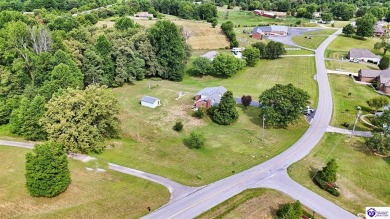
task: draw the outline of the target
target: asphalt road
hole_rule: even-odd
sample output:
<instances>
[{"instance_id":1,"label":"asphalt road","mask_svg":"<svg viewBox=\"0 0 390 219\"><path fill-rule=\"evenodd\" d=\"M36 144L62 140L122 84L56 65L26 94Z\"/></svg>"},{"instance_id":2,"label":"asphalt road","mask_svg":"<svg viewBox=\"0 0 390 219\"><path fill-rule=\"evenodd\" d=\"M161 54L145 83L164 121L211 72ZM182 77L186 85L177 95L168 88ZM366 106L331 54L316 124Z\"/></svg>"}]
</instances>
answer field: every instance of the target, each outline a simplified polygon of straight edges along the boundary
<instances>
[{"instance_id":1,"label":"asphalt road","mask_svg":"<svg viewBox=\"0 0 390 219\"><path fill-rule=\"evenodd\" d=\"M299 199L302 203L324 217L334 219L332 218L339 218L345 219L357 217L352 214L309 190L290 179L287 173L287 167L293 163L301 159L309 153L321 139L325 133L330 121L332 113L332 98L324 60L324 52L329 43L337 37L342 31L339 30L324 41L316 51L316 57L317 79L319 90L319 102L315 117L306 133L292 146L281 154L264 163L242 172L208 185L198 190L175 202L172 202L145 216L144 218L193 218L237 194L247 189L262 187L273 188L283 192L295 199Z\"/></svg>"}]
</instances>

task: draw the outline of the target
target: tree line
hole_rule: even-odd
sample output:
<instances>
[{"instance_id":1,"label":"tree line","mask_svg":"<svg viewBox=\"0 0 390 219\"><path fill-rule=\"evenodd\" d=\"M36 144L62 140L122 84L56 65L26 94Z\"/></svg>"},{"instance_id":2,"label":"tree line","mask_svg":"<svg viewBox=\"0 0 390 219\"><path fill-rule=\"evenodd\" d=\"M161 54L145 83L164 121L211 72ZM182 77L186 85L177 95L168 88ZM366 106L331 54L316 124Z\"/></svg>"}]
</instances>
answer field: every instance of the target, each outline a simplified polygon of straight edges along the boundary
<instances>
[{"instance_id":1,"label":"tree line","mask_svg":"<svg viewBox=\"0 0 390 219\"><path fill-rule=\"evenodd\" d=\"M9 1L5 0L0 0L0 11L6 10L21 11L32 11L35 9L40 9L57 10L66 11L70 10L74 8L79 8L82 10L86 10L100 7L116 3L116 0L69 0L65 1L61 0L37 0L33 1L13 0Z\"/></svg>"}]
</instances>

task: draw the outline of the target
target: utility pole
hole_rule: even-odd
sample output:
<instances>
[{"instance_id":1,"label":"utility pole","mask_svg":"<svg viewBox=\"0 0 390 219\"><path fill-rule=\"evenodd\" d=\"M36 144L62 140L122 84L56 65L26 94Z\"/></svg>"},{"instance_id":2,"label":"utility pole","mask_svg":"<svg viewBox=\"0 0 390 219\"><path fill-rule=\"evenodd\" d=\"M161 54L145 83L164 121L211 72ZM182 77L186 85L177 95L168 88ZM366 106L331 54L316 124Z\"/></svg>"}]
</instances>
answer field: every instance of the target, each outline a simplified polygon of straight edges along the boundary
<instances>
[{"instance_id":1,"label":"utility pole","mask_svg":"<svg viewBox=\"0 0 390 219\"><path fill-rule=\"evenodd\" d=\"M264 132L265 126L265 115L263 112L263 119L262 124L263 128L262 137L262 141L264 141L264 134L265 130Z\"/></svg>"},{"instance_id":2,"label":"utility pole","mask_svg":"<svg viewBox=\"0 0 390 219\"><path fill-rule=\"evenodd\" d=\"M361 107L359 106L357 107L358 113L355 120L352 132L351 133L350 137L351 139L355 130L356 125L361 113Z\"/></svg>"}]
</instances>

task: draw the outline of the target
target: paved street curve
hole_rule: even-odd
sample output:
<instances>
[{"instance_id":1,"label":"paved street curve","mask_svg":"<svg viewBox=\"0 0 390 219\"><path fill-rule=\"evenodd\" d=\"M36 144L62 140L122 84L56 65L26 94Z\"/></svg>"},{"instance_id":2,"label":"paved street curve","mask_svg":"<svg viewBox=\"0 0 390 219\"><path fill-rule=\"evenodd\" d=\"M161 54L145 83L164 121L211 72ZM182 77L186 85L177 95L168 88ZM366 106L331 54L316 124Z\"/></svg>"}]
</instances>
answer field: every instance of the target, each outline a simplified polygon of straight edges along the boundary
<instances>
[{"instance_id":1,"label":"paved street curve","mask_svg":"<svg viewBox=\"0 0 390 219\"><path fill-rule=\"evenodd\" d=\"M143 218L193 218L235 195L250 188L265 187L274 188L283 192L296 199L299 199L303 204L327 218L357 218L354 215L314 193L290 179L287 173L287 167L306 156L317 144L325 133L330 121L332 113L332 98L324 60L324 55L326 47L342 32L339 30L327 38L317 49L315 58L317 74L316 79L318 83L319 95L319 100L316 115L306 133L291 147L279 155L264 163L242 172L208 185L175 202L172 202L166 205L146 216Z\"/></svg>"}]
</instances>

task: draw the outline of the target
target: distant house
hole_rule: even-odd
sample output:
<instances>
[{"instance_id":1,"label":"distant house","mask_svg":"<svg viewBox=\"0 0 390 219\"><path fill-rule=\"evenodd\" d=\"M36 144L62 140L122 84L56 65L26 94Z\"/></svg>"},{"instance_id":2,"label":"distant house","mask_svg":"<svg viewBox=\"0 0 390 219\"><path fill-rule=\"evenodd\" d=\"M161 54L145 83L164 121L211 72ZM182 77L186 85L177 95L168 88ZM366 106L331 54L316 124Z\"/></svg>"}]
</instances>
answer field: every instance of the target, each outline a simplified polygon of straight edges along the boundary
<instances>
[{"instance_id":1,"label":"distant house","mask_svg":"<svg viewBox=\"0 0 390 219\"><path fill-rule=\"evenodd\" d=\"M200 57L204 57L207 58L211 61L213 61L214 57L219 54L217 53L219 52L213 51L209 51L211 52L208 52Z\"/></svg>"},{"instance_id":2,"label":"distant house","mask_svg":"<svg viewBox=\"0 0 390 219\"><path fill-rule=\"evenodd\" d=\"M223 95L227 90L225 87L221 86L217 87L209 87L205 88L200 91L195 95L195 99L194 108L197 109L200 107L204 107L204 108L208 109L212 106L217 106L220 102L221 98Z\"/></svg>"},{"instance_id":3,"label":"distant house","mask_svg":"<svg viewBox=\"0 0 390 219\"><path fill-rule=\"evenodd\" d=\"M148 96L143 96L140 101L141 105L147 107L152 108L156 108L156 107L161 105L160 99L154 97Z\"/></svg>"},{"instance_id":4,"label":"distant house","mask_svg":"<svg viewBox=\"0 0 390 219\"><path fill-rule=\"evenodd\" d=\"M347 57L350 61L359 61L370 62L376 64L378 64L381 58L382 57L377 56L367 49L359 49L356 48L352 49L348 52Z\"/></svg>"},{"instance_id":5,"label":"distant house","mask_svg":"<svg viewBox=\"0 0 390 219\"><path fill-rule=\"evenodd\" d=\"M321 17L320 12L314 12L313 15L314 18L318 18Z\"/></svg>"},{"instance_id":6,"label":"distant house","mask_svg":"<svg viewBox=\"0 0 390 219\"><path fill-rule=\"evenodd\" d=\"M148 12L140 12L136 14L134 14L134 17L138 17L149 18L149 17L153 18L153 14L149 14Z\"/></svg>"},{"instance_id":7,"label":"distant house","mask_svg":"<svg viewBox=\"0 0 390 219\"><path fill-rule=\"evenodd\" d=\"M288 34L288 27L286 26L270 25L272 26L262 26L256 27L252 30L251 37L255 39L262 39L263 36L287 36Z\"/></svg>"},{"instance_id":8,"label":"distant house","mask_svg":"<svg viewBox=\"0 0 390 219\"><path fill-rule=\"evenodd\" d=\"M378 24L376 26L375 24L374 31L374 36L376 37L380 37L384 36L387 32L383 26Z\"/></svg>"},{"instance_id":9,"label":"distant house","mask_svg":"<svg viewBox=\"0 0 390 219\"><path fill-rule=\"evenodd\" d=\"M271 12L267 12L262 10L254 10L253 13L260 16L271 18L276 18L276 14Z\"/></svg>"},{"instance_id":10,"label":"distant house","mask_svg":"<svg viewBox=\"0 0 390 219\"><path fill-rule=\"evenodd\" d=\"M378 84L378 90L380 90L387 94L390 94L390 69L380 70L374 70L360 69L358 73L359 80L363 82L377 82Z\"/></svg>"}]
</instances>

